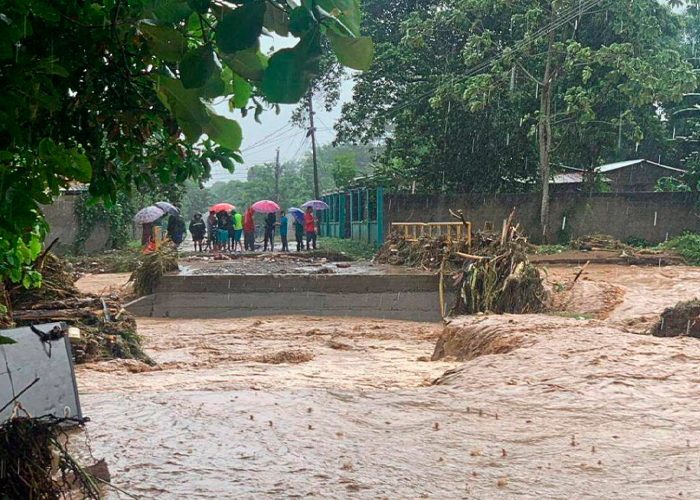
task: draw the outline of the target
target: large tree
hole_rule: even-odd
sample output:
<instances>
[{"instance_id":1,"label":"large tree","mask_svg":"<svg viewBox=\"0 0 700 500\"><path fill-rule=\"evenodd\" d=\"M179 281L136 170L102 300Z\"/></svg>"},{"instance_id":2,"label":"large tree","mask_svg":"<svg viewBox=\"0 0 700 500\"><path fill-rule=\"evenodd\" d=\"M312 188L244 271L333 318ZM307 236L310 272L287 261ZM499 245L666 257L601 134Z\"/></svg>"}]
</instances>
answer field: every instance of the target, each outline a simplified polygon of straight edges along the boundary
<instances>
[{"instance_id":1,"label":"large tree","mask_svg":"<svg viewBox=\"0 0 700 500\"><path fill-rule=\"evenodd\" d=\"M241 128L234 119L214 113L213 104L226 99L232 112L261 114L266 104L293 103L302 97L317 74L323 43L332 49L340 63L359 70L367 67L372 56L372 41L360 36L359 0L318 0L312 1L257 0L224 2L217 0L5 0L0 7L0 179L0 279L37 285L41 277L27 267L39 252L46 229L40 207L74 182L87 183L92 197L114 204L120 191L152 189L158 179L163 185L208 177L211 161L220 161L229 171L240 158ZM269 54L260 53L259 36L270 33L299 38L296 46Z\"/></svg>"},{"instance_id":2,"label":"large tree","mask_svg":"<svg viewBox=\"0 0 700 500\"><path fill-rule=\"evenodd\" d=\"M681 58L682 18L657 1L569 0L447 0L427 10L419 9L403 18L400 43L387 45L377 36L375 62L371 70L359 76L353 101L344 107L345 121L338 126L341 140L369 140L385 136L388 143L382 171L400 189L487 191L516 190L537 175L542 195L541 222L544 230L548 222L550 169L555 162L590 169L607 160L621 159L639 149L649 152L663 143L663 110L696 85L691 65Z\"/></svg>"}]
</instances>

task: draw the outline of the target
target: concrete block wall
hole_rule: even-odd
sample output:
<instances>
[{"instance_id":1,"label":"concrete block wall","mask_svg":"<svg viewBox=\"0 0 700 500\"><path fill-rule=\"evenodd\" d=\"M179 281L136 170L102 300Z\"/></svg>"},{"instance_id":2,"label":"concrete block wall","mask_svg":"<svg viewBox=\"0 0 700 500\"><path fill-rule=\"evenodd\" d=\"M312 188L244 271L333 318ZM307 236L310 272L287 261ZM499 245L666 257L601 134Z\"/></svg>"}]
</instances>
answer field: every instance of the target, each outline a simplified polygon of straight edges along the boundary
<instances>
[{"instance_id":1,"label":"concrete block wall","mask_svg":"<svg viewBox=\"0 0 700 500\"><path fill-rule=\"evenodd\" d=\"M608 234L622 240L632 237L642 238L654 244L676 236L684 230L700 231L700 219L697 215L698 193L664 193L644 192L640 193L603 193L588 195L556 194L552 196L550 225L548 232L550 241L556 241L558 231L563 227L572 238L598 233ZM449 209L462 209L475 228L483 228L486 222L492 222L496 228L500 227L512 208L516 207L516 219L527 236L536 242L540 239L539 228L540 198L537 193L512 195L488 195L472 194L431 196L413 195L386 195L385 201L384 233L390 232L391 222L436 222L455 221L450 217Z\"/></svg>"},{"instance_id":2,"label":"concrete block wall","mask_svg":"<svg viewBox=\"0 0 700 500\"><path fill-rule=\"evenodd\" d=\"M406 276L392 275L322 275L318 276L300 275L226 276L202 275L198 276L165 276L154 294L137 300L127 305L127 309L138 316L182 318L229 318L276 315L348 316L421 321L439 321L438 277L431 275Z\"/></svg>"},{"instance_id":3,"label":"concrete block wall","mask_svg":"<svg viewBox=\"0 0 700 500\"><path fill-rule=\"evenodd\" d=\"M78 230L78 222L75 213L75 206L78 194L65 194L56 198L51 205L43 205L41 208L50 227L50 231L45 240L48 244L56 238L59 238L59 243L53 248L56 253L64 253L71 248L75 240ZM85 252L90 253L103 251L109 239L109 229L103 225L97 225L90 236L85 243Z\"/></svg>"}]
</instances>

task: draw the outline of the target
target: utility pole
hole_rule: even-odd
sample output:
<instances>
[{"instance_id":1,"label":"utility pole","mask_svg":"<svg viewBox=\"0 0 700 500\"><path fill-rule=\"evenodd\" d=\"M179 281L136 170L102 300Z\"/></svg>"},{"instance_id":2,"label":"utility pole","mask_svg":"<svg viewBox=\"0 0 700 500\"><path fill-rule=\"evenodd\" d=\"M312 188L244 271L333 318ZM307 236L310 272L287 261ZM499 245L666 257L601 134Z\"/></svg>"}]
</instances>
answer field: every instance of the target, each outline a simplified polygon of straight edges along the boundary
<instances>
[{"instance_id":1,"label":"utility pole","mask_svg":"<svg viewBox=\"0 0 700 500\"><path fill-rule=\"evenodd\" d=\"M280 158L280 148L278 147L276 151L276 156L274 176L275 176L275 199L279 204L280 198L279 182L281 173Z\"/></svg>"},{"instance_id":2,"label":"utility pole","mask_svg":"<svg viewBox=\"0 0 700 500\"><path fill-rule=\"evenodd\" d=\"M314 182L314 199L319 199L320 195L319 193L318 170L316 149L316 145L314 121L314 115L312 99L312 92L309 92L308 97L308 107L310 123L310 127L307 136L311 135L312 147L313 170Z\"/></svg>"}]
</instances>

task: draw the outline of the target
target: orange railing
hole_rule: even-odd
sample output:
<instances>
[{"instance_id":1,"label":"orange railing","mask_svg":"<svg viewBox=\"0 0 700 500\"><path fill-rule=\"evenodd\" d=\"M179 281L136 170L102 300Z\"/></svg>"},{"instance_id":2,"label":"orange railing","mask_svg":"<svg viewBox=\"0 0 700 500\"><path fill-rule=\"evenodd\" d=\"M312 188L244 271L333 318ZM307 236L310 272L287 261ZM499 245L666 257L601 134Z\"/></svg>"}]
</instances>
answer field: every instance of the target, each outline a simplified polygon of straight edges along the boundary
<instances>
[{"instance_id":1,"label":"orange railing","mask_svg":"<svg viewBox=\"0 0 700 500\"><path fill-rule=\"evenodd\" d=\"M392 223L391 226L392 231L403 232L406 241L416 242L422 237L436 237L445 236L457 240L466 239L468 246L471 247L471 223L453 222L421 223L413 222L408 223Z\"/></svg>"}]
</instances>

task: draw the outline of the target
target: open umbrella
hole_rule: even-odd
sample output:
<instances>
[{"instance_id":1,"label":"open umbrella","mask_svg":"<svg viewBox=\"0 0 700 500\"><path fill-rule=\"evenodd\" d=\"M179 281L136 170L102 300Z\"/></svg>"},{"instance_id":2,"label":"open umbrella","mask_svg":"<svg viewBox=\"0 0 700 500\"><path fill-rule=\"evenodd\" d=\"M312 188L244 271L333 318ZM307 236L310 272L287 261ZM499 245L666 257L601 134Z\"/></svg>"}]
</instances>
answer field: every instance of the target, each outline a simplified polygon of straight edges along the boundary
<instances>
[{"instance_id":1,"label":"open umbrella","mask_svg":"<svg viewBox=\"0 0 700 500\"><path fill-rule=\"evenodd\" d=\"M180 213L179 209L170 203L169 202L159 201L161 202L156 202L154 205L161 209L166 213L172 215L180 215Z\"/></svg>"},{"instance_id":2,"label":"open umbrella","mask_svg":"<svg viewBox=\"0 0 700 500\"><path fill-rule=\"evenodd\" d=\"M143 224L151 223L164 216L166 212L160 208L156 206L150 206L145 208L144 208L137 213L134 218L135 222Z\"/></svg>"},{"instance_id":3,"label":"open umbrella","mask_svg":"<svg viewBox=\"0 0 700 500\"><path fill-rule=\"evenodd\" d=\"M292 207L288 209L288 211L294 218L297 222L303 222L304 215L304 211L300 209L295 207Z\"/></svg>"},{"instance_id":4,"label":"open umbrella","mask_svg":"<svg viewBox=\"0 0 700 500\"><path fill-rule=\"evenodd\" d=\"M231 204L227 203L219 203L214 205L209 208L209 212L215 212L217 213L223 211L229 212L235 209L235 206Z\"/></svg>"},{"instance_id":5,"label":"open umbrella","mask_svg":"<svg viewBox=\"0 0 700 500\"><path fill-rule=\"evenodd\" d=\"M256 212L263 213L271 213L276 212L280 210L280 206L276 202L269 200L262 200L257 202L252 205L252 209Z\"/></svg>"},{"instance_id":6,"label":"open umbrella","mask_svg":"<svg viewBox=\"0 0 700 500\"><path fill-rule=\"evenodd\" d=\"M306 209L310 207L314 210L328 210L330 207L324 202L320 200L312 200L307 202L302 205L302 208Z\"/></svg>"}]
</instances>

